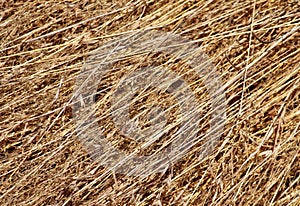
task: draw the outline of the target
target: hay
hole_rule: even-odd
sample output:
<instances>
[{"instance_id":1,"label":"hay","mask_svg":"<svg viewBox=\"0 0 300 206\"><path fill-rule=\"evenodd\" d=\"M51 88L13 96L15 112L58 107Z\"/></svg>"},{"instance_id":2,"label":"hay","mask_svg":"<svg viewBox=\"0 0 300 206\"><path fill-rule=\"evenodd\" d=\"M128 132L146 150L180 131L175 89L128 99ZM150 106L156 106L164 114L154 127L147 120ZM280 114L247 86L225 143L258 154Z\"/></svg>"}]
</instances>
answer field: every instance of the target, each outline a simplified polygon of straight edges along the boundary
<instances>
[{"instance_id":1,"label":"hay","mask_svg":"<svg viewBox=\"0 0 300 206\"><path fill-rule=\"evenodd\" d=\"M299 163L300 87L300 49L300 4L298 0L280 1L259 0L255 1L132 1L11 1L0 2L0 149L0 205L300 205L300 167ZM181 160L174 163L163 173L153 174L144 178L128 176L111 172L106 168L99 165L78 139L72 114L72 97L76 80L90 54L100 46L121 34L136 33L146 29L176 33L185 38L192 40L209 56L221 78L227 101L227 120L221 138L211 154L203 159L199 160L201 142L193 147ZM124 70L118 70L103 82L104 88L114 84L125 73L134 69L132 65L141 64L145 66L153 64L153 59L159 64L165 64L168 58L159 54L154 54L147 57L130 58L123 62ZM106 134L116 147L129 153L139 146L131 140L126 140L111 129ZM200 80L189 73L186 77L199 100L199 105L207 103L207 95ZM167 107L175 101L166 93L150 92L153 99ZM146 98L131 105L132 117L141 113L144 102L156 103ZM171 139L164 137L148 150L140 152L147 155ZM98 114L109 106L102 98L109 93L99 93ZM173 64L173 70L181 70L183 77L190 70L179 62ZM177 118L178 108L174 107L168 115L170 122ZM99 123L111 127L111 119L107 118ZM211 114L209 108L201 107L205 113ZM201 124L207 125L209 120L208 116Z\"/></svg>"}]
</instances>

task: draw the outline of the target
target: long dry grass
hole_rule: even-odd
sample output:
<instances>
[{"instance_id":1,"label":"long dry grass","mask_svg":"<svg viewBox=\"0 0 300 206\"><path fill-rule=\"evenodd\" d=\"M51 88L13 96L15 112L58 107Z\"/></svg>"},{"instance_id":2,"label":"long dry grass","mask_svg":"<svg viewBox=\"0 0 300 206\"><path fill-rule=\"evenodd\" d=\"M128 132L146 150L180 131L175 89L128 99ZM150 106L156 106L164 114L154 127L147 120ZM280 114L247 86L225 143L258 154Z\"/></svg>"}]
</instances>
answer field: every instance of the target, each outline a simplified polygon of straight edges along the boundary
<instances>
[{"instance_id":1,"label":"long dry grass","mask_svg":"<svg viewBox=\"0 0 300 206\"><path fill-rule=\"evenodd\" d=\"M118 1L112 0L58 1L50 0L22 1L2 0L0 6L0 205L300 205L300 48L300 2L296 0L258 0L254 1L234 0L187 1L157 0ZM226 121L221 137L213 151L203 159L199 159L202 142L197 144L179 161L173 163L162 173L153 174L144 178L115 173L98 164L78 137L72 111L76 80L89 56L103 44L121 35L138 33L146 30L172 32L192 41L208 55L220 77L226 100ZM129 154L140 148L140 143L118 134L109 115L103 115L111 106L107 100L111 90L122 77L139 66L155 66L162 65L181 74L195 92L202 117L206 115L196 132L207 131L211 111L207 105L209 101L201 78L189 74L190 69L181 62L176 62L161 53L131 57L115 64L117 69L109 74L99 87L97 114L99 126L106 127L106 138L120 149ZM143 104L159 104L168 109L168 123L176 131L176 126L172 122L179 118L177 103L170 94L150 89L142 99L131 104L131 117L135 117L145 124ZM167 135L144 150L140 154L149 154L171 140Z\"/></svg>"}]
</instances>

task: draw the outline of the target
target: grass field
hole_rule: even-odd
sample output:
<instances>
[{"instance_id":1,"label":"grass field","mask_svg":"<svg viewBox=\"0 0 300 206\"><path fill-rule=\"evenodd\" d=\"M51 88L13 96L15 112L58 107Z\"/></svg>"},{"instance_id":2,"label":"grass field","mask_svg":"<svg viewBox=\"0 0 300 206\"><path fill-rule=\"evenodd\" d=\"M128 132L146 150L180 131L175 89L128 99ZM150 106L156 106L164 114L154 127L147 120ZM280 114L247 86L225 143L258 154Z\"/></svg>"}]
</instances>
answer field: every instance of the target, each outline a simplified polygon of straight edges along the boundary
<instances>
[{"instance_id":1,"label":"grass field","mask_svg":"<svg viewBox=\"0 0 300 206\"><path fill-rule=\"evenodd\" d=\"M300 205L300 12L300 0L177 0L139 0L135 1L121 0L45 1L0 0L0 205L211 205ZM74 91L78 77L84 70L86 63L97 49L121 36L138 34L144 31L151 31L175 34L193 43L209 58L219 78L226 105L226 118L220 135L210 153L200 158L206 139L200 140L178 160L168 162L169 166L162 172L141 177L114 172L94 158L90 148L79 137L74 115ZM95 112L98 126L105 129L104 136L113 146L127 154L150 155L167 148L173 140L172 135L179 133L184 114L191 119L193 114L181 108L171 93L151 87L130 103L128 117L139 120L138 126L143 129L149 128L149 121L145 117L151 113L148 105L157 105L166 110L166 128L170 128L169 133L157 132L164 135L145 149L142 144L151 141L152 135L142 142L121 133L115 123L124 116L112 117L113 96L117 83L132 72L142 67L166 68L178 74L190 88L196 100L187 100L197 105L194 111L202 117L194 129L198 136L210 130L210 119L213 115L212 102L204 77L197 75L191 66L163 52L146 52L142 48L140 53L125 53L123 57L112 64L113 69L100 82L97 91ZM163 84L164 80L156 81L155 85ZM98 81L99 76L95 75L93 80ZM118 51L110 50L113 56Z\"/></svg>"}]
</instances>

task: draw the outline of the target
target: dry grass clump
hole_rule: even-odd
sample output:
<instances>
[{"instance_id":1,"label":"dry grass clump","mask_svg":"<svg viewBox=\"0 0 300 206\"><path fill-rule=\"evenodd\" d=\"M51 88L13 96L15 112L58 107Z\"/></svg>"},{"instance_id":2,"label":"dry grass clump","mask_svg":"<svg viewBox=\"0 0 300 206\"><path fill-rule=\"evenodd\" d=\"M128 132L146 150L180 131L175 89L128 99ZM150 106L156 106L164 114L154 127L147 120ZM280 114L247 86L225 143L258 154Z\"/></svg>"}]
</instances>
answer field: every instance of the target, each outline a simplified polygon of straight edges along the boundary
<instances>
[{"instance_id":1,"label":"dry grass clump","mask_svg":"<svg viewBox=\"0 0 300 206\"><path fill-rule=\"evenodd\" d=\"M5 1L0 2L0 174L0 205L300 205L300 126L300 4L298 0L278 1L261 0L253 1L186 1L159 0L127 1L90 0L82 1ZM190 150L185 157L171 165L164 173L153 174L144 178L116 174L101 166L95 161L77 137L72 112L72 99L75 82L90 54L101 45L122 34L134 33L148 29L175 33L193 41L209 56L221 78L226 97L227 109L227 120L220 140L211 155L199 160L201 142ZM168 58L158 53L144 57L127 59L119 64L125 68L111 73L109 78L102 82L102 88L108 88L116 84L125 72L134 70L136 64L147 66L154 63L165 64ZM169 67L187 79L197 98L204 115L211 112L206 106L207 96L199 77L186 75L190 69L181 62L175 62ZM149 96L131 104L131 118L143 112L143 104L159 104L168 109L175 101L168 93L150 91ZM113 122L109 116L98 124L106 127L108 138L128 154L140 145L114 131ZM98 116L110 106L102 98L110 92L98 93ZM171 138L166 135L147 150L141 151L141 155L151 153ZM178 118L178 107L168 113L169 125ZM201 131L207 131L208 117L202 123ZM147 125L147 120L139 117L142 126Z\"/></svg>"}]
</instances>

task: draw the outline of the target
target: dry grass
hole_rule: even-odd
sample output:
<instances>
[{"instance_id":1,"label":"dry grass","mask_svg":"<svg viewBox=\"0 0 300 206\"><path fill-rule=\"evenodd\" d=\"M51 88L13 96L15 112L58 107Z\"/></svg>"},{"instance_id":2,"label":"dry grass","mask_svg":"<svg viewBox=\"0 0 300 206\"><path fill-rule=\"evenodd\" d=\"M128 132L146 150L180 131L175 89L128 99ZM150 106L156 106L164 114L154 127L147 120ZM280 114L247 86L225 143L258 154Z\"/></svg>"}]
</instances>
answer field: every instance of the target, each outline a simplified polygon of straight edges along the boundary
<instances>
[{"instance_id":1,"label":"dry grass","mask_svg":"<svg viewBox=\"0 0 300 206\"><path fill-rule=\"evenodd\" d=\"M68 1L63 2L50 0L22 1L2 0L0 4L0 159L0 205L300 205L300 80L300 4L298 0L217 1L169 1L165 0L117 1L106 0ZM164 174L155 174L142 179L109 172L106 168L100 167L90 156L76 136L71 103L75 81L90 53L104 43L121 34L149 29L167 32L171 31L197 43L213 62L222 79L227 101L227 119L223 134L213 153L199 162L197 157L199 150L196 146L181 161L174 163ZM162 97L154 93L152 99L167 99L165 105L172 104L173 99L166 94ZM118 135L109 137L118 140L120 148L124 147L124 141ZM191 79L195 90L202 88L196 79ZM140 106L136 103L132 108L133 115L138 114ZM121 71L111 74L113 82L121 75ZM100 101L99 110L107 105ZM130 153L134 144L125 149ZM151 60L142 62L146 65L151 64Z\"/></svg>"}]
</instances>

